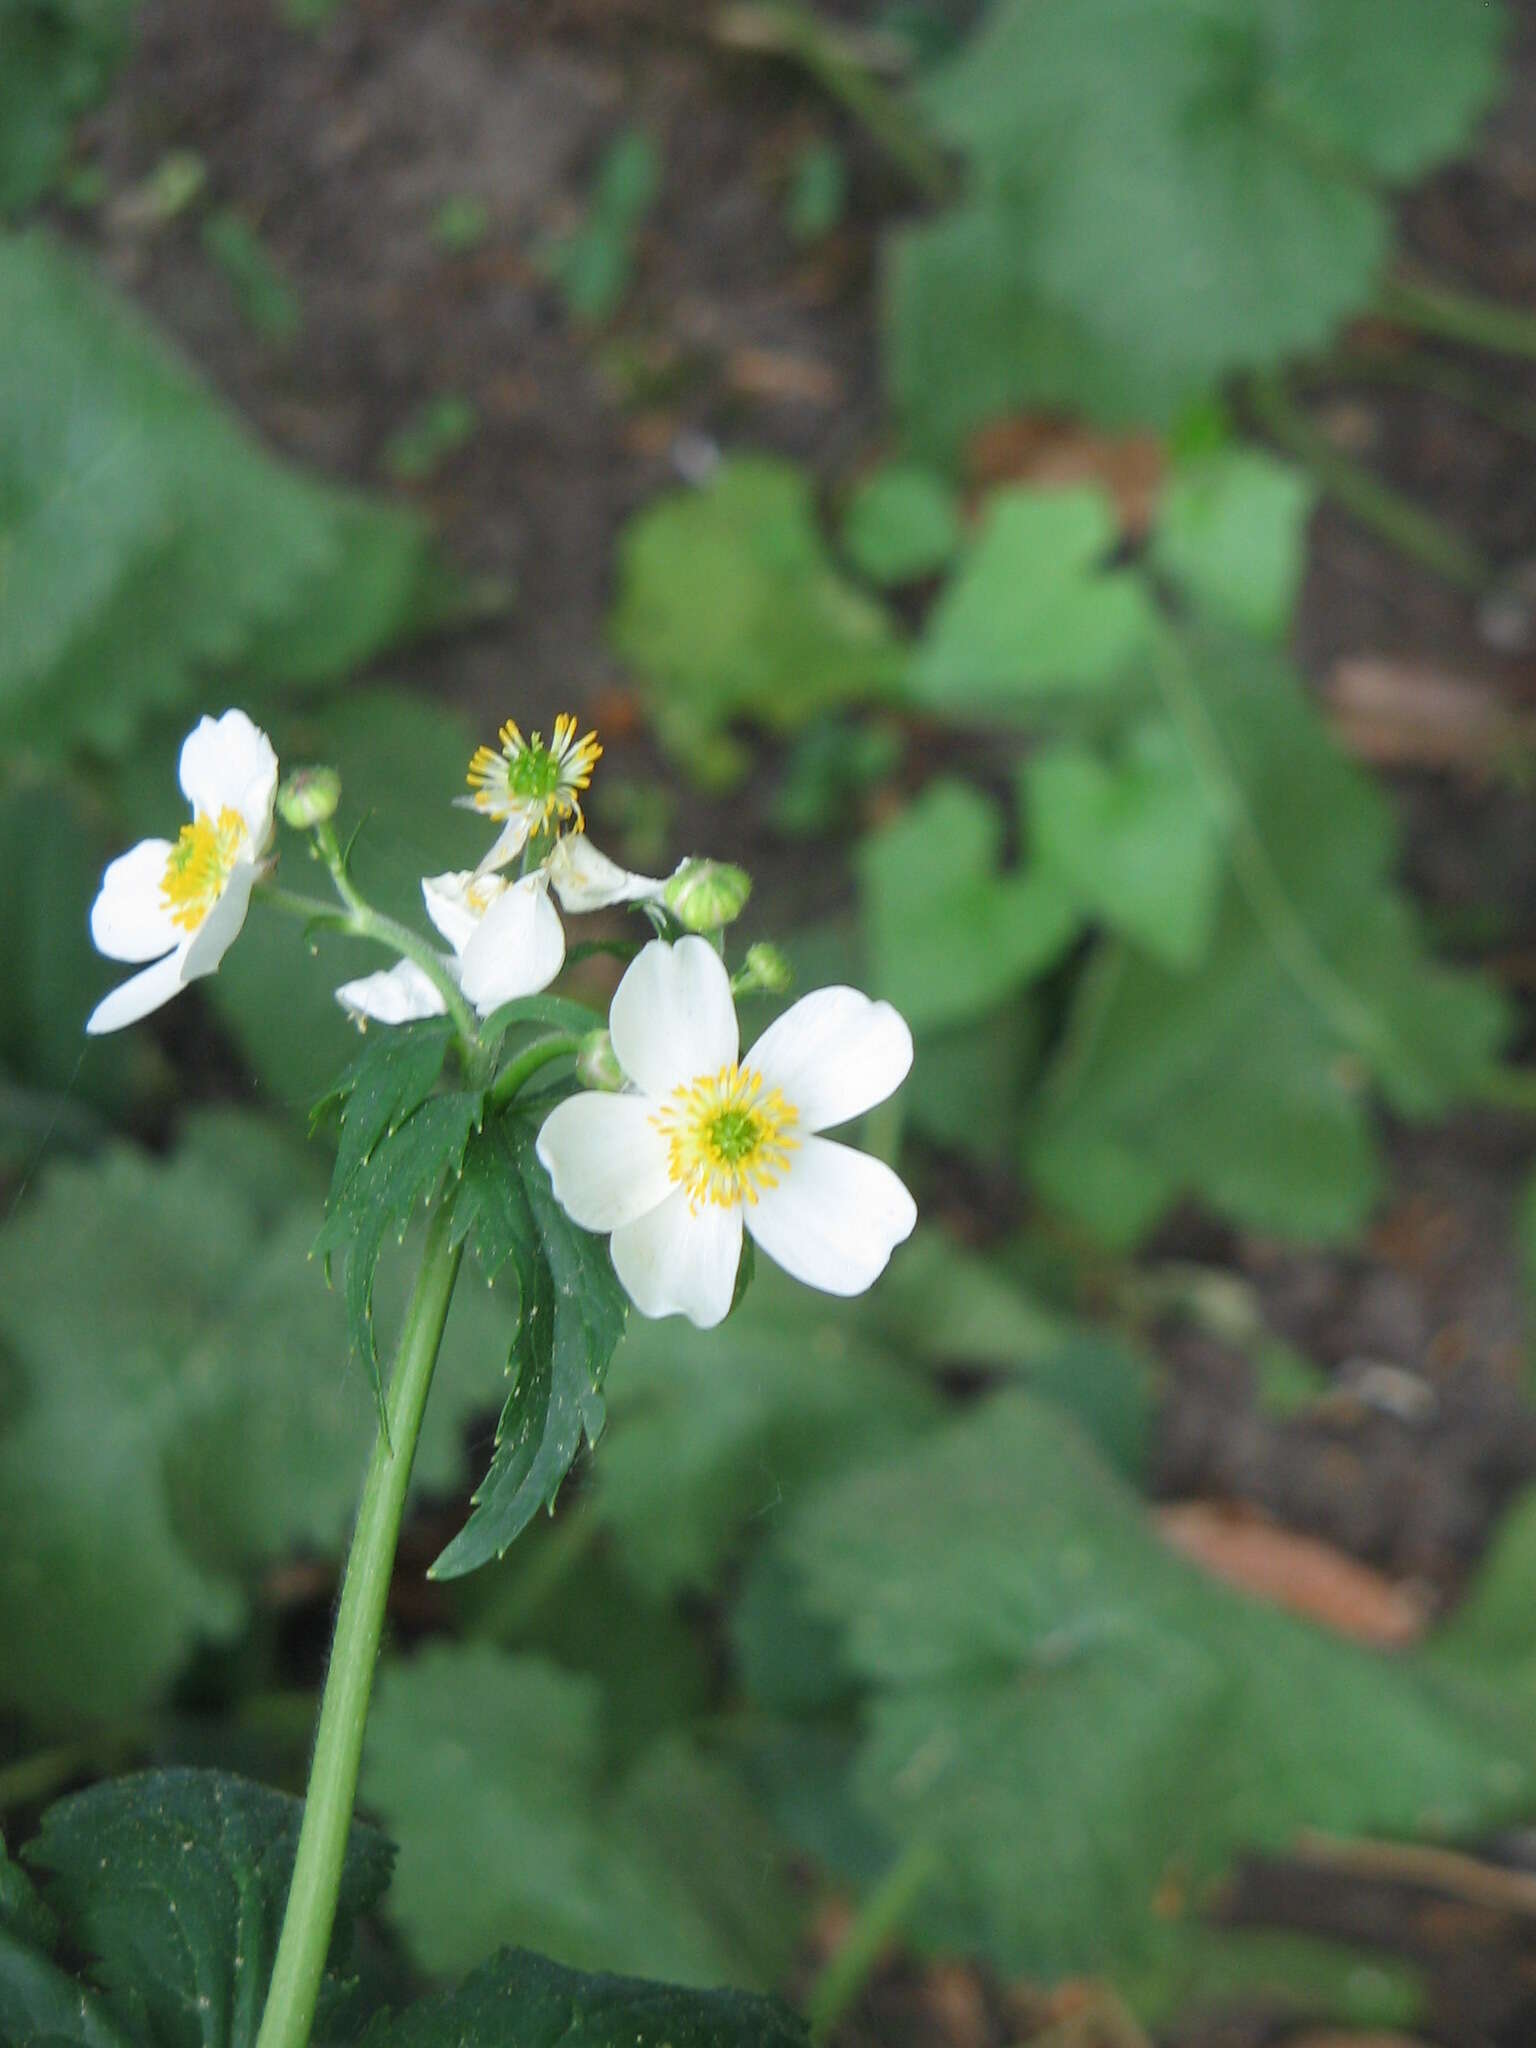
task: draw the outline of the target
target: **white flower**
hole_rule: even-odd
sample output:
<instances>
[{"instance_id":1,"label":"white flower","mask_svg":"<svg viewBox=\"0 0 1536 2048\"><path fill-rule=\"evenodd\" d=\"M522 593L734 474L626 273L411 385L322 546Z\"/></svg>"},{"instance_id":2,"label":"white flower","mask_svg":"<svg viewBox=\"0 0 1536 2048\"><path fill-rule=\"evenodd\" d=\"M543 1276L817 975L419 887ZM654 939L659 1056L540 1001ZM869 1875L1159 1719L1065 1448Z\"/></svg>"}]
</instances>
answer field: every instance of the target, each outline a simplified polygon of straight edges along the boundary
<instances>
[{"instance_id":1,"label":"white flower","mask_svg":"<svg viewBox=\"0 0 1536 2048\"><path fill-rule=\"evenodd\" d=\"M551 886L567 913L589 912L623 903L661 900L670 878L652 877L624 870L595 847L583 833L559 837L543 863Z\"/></svg>"},{"instance_id":2,"label":"white flower","mask_svg":"<svg viewBox=\"0 0 1536 2048\"><path fill-rule=\"evenodd\" d=\"M85 1027L93 1036L132 1024L171 999L190 981L215 971L246 918L251 892L272 834L278 762L268 737L242 711L231 709L217 720L205 716L183 744L179 766L180 785L194 812L176 842L148 838L108 865L91 914L91 933L97 949L113 960L154 963L113 990L94 1010Z\"/></svg>"},{"instance_id":3,"label":"white flower","mask_svg":"<svg viewBox=\"0 0 1536 2048\"><path fill-rule=\"evenodd\" d=\"M732 1301L744 1229L791 1276L830 1293L849 1295L868 1289L916 1223L915 1205L899 1177L880 1161L817 1135L883 1101L904 1079L912 1060L911 1032L894 1008L847 987L823 988L792 1005L739 1062L739 1032L727 970L706 940L689 936L672 945L653 940L640 951L616 990L609 1019L613 1048L632 1088L621 1094L586 1092L566 1099L544 1121L537 1148L560 1202L579 1225L610 1235L617 1275L640 1310L649 1317L680 1313L704 1329L722 1321Z\"/></svg>"},{"instance_id":4,"label":"white flower","mask_svg":"<svg viewBox=\"0 0 1536 2048\"><path fill-rule=\"evenodd\" d=\"M426 913L453 951L442 957L443 968L480 1015L487 1015L506 1002L544 989L556 978L564 961L565 941L559 918L549 900L543 871L513 882L498 874L478 875L460 870L422 879ZM404 958L393 967L346 983L336 990L337 1000L355 1017L394 1025L444 1013L443 993L417 963Z\"/></svg>"},{"instance_id":5,"label":"white flower","mask_svg":"<svg viewBox=\"0 0 1536 2048\"><path fill-rule=\"evenodd\" d=\"M481 875L505 866L519 854L531 835L552 824L557 830L570 823L579 833L583 828L580 794L589 787L593 768L602 751L592 730L578 737L578 721L566 713L557 717L547 746L537 731L526 738L513 720L499 729L500 751L481 745L471 759L467 778L473 794L455 801L503 824L503 830L475 871Z\"/></svg>"}]
</instances>

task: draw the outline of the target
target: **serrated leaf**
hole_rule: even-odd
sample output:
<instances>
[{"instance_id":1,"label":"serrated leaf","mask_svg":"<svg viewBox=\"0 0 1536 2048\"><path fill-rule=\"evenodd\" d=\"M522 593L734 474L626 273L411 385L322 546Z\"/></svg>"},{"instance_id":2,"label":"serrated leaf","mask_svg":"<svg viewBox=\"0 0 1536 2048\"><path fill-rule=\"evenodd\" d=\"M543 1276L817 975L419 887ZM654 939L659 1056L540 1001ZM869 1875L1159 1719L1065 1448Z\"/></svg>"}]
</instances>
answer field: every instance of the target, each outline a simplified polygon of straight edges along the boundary
<instances>
[{"instance_id":1,"label":"serrated leaf","mask_svg":"<svg viewBox=\"0 0 1536 2048\"><path fill-rule=\"evenodd\" d=\"M307 1254L323 1175L292 1137L233 1111L195 1119L184 1146L167 1161L116 1146L89 1164L59 1163L39 1174L0 1239L0 1355L8 1366L0 1462L0 1700L52 1727L132 1715L154 1700L202 1637L226 1637L243 1619L247 1580L298 1544L335 1555L345 1535L377 1422L365 1379L347 1360L346 1313ZM444 1492L460 1482L464 1422L490 1404L513 1321L497 1301L463 1288L452 1312L415 1466L415 1484ZM406 1260L380 1284L381 1314L403 1309Z\"/></svg>"},{"instance_id":2,"label":"serrated leaf","mask_svg":"<svg viewBox=\"0 0 1536 2048\"><path fill-rule=\"evenodd\" d=\"M424 529L408 515L317 486L268 459L123 302L39 232L0 239L0 296L7 308L0 392L0 584L6 592L6 632L0 636L0 732L53 758L82 746L97 755L121 753L157 711L202 709L212 681L250 663L286 684L296 678L276 652L292 635L322 644L328 623L345 619L330 648L356 663L414 624L437 622L453 597L433 573ZM374 555L391 565L388 583L373 575ZM314 662L300 665L301 680L317 680Z\"/></svg>"},{"instance_id":3,"label":"serrated leaf","mask_svg":"<svg viewBox=\"0 0 1536 2048\"><path fill-rule=\"evenodd\" d=\"M1038 870L998 873L1005 827L990 801L963 783L945 780L934 783L891 824L866 839L857 854L870 975L879 993L892 1001L920 1034L981 1015L1058 959L1082 927L1079 907L1054 876Z\"/></svg>"},{"instance_id":4,"label":"serrated leaf","mask_svg":"<svg viewBox=\"0 0 1536 2048\"><path fill-rule=\"evenodd\" d=\"M926 1842L943 1871L917 1910L913 1930L935 1944L977 1943L1008 1972L1124 1974L1158 1962L1234 1856L1287 1844L1300 1828L1448 1836L1495 1821L1530 1799L1529 1767L1480 1704L1455 1700L1410 1659L1383 1660L1216 1586L1158 1545L1133 1498L1112 1479L1071 1424L1046 1405L1014 1393L994 1399L894 1458L832 1480L788 1519L774 1546L799 1577L806 1611L839 1629L842 1656L867 1687L856 1791L867 1812L900 1843Z\"/></svg>"},{"instance_id":5,"label":"serrated leaf","mask_svg":"<svg viewBox=\"0 0 1536 2048\"><path fill-rule=\"evenodd\" d=\"M255 2039L291 1875L303 1803L261 1786L214 1771L164 1770L104 1783L52 1805L25 1859L45 1874L47 1902L89 1961L88 1976L123 2031L106 2036L114 2048L123 2037L165 2048L248 2048ZM347 1998L344 1970L354 1920L377 1903L389 1880L391 1848L373 1829L353 1824L341 1878L336 1925L316 2024L322 2040ZM68 2038L88 2043L94 2036L83 2031Z\"/></svg>"},{"instance_id":6,"label":"serrated leaf","mask_svg":"<svg viewBox=\"0 0 1536 2048\"><path fill-rule=\"evenodd\" d=\"M333 1199L341 1199L358 1170L369 1160L378 1144L430 1096L440 1077L453 1031L447 1019L428 1019L374 1035L312 1112L312 1127L335 1117L340 1132L332 1186Z\"/></svg>"},{"instance_id":7,"label":"serrated leaf","mask_svg":"<svg viewBox=\"0 0 1536 2048\"><path fill-rule=\"evenodd\" d=\"M1026 826L1036 869L1057 878L1087 914L1100 918L1161 962L1186 969L1198 964L1212 936L1223 873L1222 828L1184 739L1165 719L1152 719L1132 730L1112 766L1088 748L1063 742L1030 755L1022 775Z\"/></svg>"},{"instance_id":8,"label":"serrated leaf","mask_svg":"<svg viewBox=\"0 0 1536 2048\"><path fill-rule=\"evenodd\" d=\"M1289 628L1304 571L1306 528L1318 495L1314 484L1298 471L1257 449L1227 448L1194 459L1175 470L1159 506L1150 549L1152 565L1191 595L1198 609L1267 640L1282 641Z\"/></svg>"},{"instance_id":9,"label":"serrated leaf","mask_svg":"<svg viewBox=\"0 0 1536 2048\"><path fill-rule=\"evenodd\" d=\"M1388 248L1389 214L1372 181L1415 175L1463 137L1493 90L1503 13L1472 0L1347 0L1214 0L999 0L967 47L924 88L924 104L945 137L968 153L990 217L1008 228L1008 266L1022 300L1052 308L1083 332L1093 355L1158 360L1193 393L1227 372L1323 345L1338 322L1369 300ZM1027 380L1010 395L1048 400L1060 393L1030 388Z\"/></svg>"},{"instance_id":10,"label":"serrated leaf","mask_svg":"<svg viewBox=\"0 0 1536 2048\"><path fill-rule=\"evenodd\" d=\"M1041 698L1111 690L1145 651L1153 634L1152 614L1142 585L1130 572L1105 568L1118 536L1109 501L1095 489L1041 490L1014 488L997 492L989 502L980 530L933 608L910 663L909 686L920 702L967 722L1017 719L1037 714Z\"/></svg>"},{"instance_id":11,"label":"serrated leaf","mask_svg":"<svg viewBox=\"0 0 1536 2048\"><path fill-rule=\"evenodd\" d=\"M885 609L838 574L821 537L810 479L790 463L745 457L725 462L704 487L661 499L631 520L619 543L616 604L609 623L613 646L648 684L662 738L685 759L734 717L749 716L776 731L792 731L831 706L889 692L899 677L902 647Z\"/></svg>"},{"instance_id":12,"label":"serrated leaf","mask_svg":"<svg viewBox=\"0 0 1536 2048\"><path fill-rule=\"evenodd\" d=\"M517 1377L499 1422L493 1464L474 1496L474 1508L465 1527L430 1568L435 1578L457 1577L502 1554L541 1509L550 1509L584 1439L594 1443L604 1427L603 1379L625 1326L627 1303L601 1238L576 1227L557 1202L535 1151L537 1125L524 1115L501 1117L484 1135L474 1173L507 1173L519 1191L494 1206L472 1185L467 1230L484 1243L484 1262L498 1272L511 1259L519 1275L520 1315L513 1357Z\"/></svg>"},{"instance_id":13,"label":"serrated leaf","mask_svg":"<svg viewBox=\"0 0 1536 2048\"><path fill-rule=\"evenodd\" d=\"M941 477L916 465L885 465L863 480L852 495L844 515L842 538L846 555L863 574L881 585L898 585L936 574L945 567L961 545L962 532L959 503L951 487Z\"/></svg>"},{"instance_id":14,"label":"serrated leaf","mask_svg":"<svg viewBox=\"0 0 1536 2048\"><path fill-rule=\"evenodd\" d=\"M631 1978L583 1975L526 1952L505 1949L457 1987L424 1999L404 2013L376 2021L359 2048L807 2048L804 2026L774 2001L735 1991L691 1991Z\"/></svg>"},{"instance_id":15,"label":"serrated leaf","mask_svg":"<svg viewBox=\"0 0 1536 2048\"><path fill-rule=\"evenodd\" d=\"M770 1861L774 1845L726 1771L689 1744L670 1739L617 1783L604 1764L599 1686L538 1659L509 1657L489 1647L439 1645L384 1673L373 1709L364 1764L364 1793L401 1845L391 1907L422 1963L433 1969L461 1968L503 1939L536 1941L564 1962L654 1969L681 1982L773 1981L787 1957L794 1912Z\"/></svg>"},{"instance_id":16,"label":"serrated leaf","mask_svg":"<svg viewBox=\"0 0 1536 2048\"><path fill-rule=\"evenodd\" d=\"M1179 1193L1193 1193L1246 1225L1292 1237L1338 1237L1359 1226L1376 1195L1378 1179L1365 1093L1372 1080L1404 1116L1430 1116L1478 1086L1506 1028L1503 1003L1489 983L1440 965L1426 954L1410 904L1390 886L1396 836L1386 799L1340 754L1288 668L1252 643L1217 641L1167 652L1168 698L1228 827L1233 854L1214 937L1198 974L1178 974L1143 958L1106 956L1080 986L1058 1065L1043 1087L1026 1154L1030 1170L1048 1194L1114 1243L1134 1240Z\"/></svg>"}]
</instances>

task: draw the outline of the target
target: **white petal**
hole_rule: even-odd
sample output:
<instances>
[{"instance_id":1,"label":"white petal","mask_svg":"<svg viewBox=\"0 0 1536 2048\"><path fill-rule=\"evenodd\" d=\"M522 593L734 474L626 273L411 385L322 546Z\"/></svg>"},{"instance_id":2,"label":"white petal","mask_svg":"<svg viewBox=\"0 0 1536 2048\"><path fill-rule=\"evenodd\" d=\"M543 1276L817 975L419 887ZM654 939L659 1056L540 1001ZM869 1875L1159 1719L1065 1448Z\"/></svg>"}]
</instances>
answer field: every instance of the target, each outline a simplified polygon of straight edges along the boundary
<instances>
[{"instance_id":1,"label":"white petal","mask_svg":"<svg viewBox=\"0 0 1536 2048\"><path fill-rule=\"evenodd\" d=\"M748 1055L745 1064L757 1070L798 1110L800 1130L813 1132L848 1121L891 1095L909 1073L914 1054L910 1028L890 1003L874 1001L851 987L833 986L806 995L768 1027Z\"/></svg>"},{"instance_id":2,"label":"white petal","mask_svg":"<svg viewBox=\"0 0 1536 2048\"><path fill-rule=\"evenodd\" d=\"M718 954L704 939L690 935L671 945L658 939L645 945L626 971L614 995L610 1012L610 1032L621 1069L643 1092L661 1103L679 1086L734 1063L738 1054L739 1034L728 974Z\"/></svg>"},{"instance_id":3,"label":"white petal","mask_svg":"<svg viewBox=\"0 0 1536 2048\"><path fill-rule=\"evenodd\" d=\"M424 971L411 960L400 960L395 967L350 981L335 989L336 999L352 1015L394 1025L442 1014L446 1008L442 994Z\"/></svg>"},{"instance_id":4,"label":"white petal","mask_svg":"<svg viewBox=\"0 0 1536 2048\"><path fill-rule=\"evenodd\" d=\"M477 878L504 867L520 854L530 835L533 822L533 813L526 809L520 809L510 814L500 834L474 872ZM473 799L458 799L460 803L472 808L478 808Z\"/></svg>"},{"instance_id":5,"label":"white petal","mask_svg":"<svg viewBox=\"0 0 1536 2048\"><path fill-rule=\"evenodd\" d=\"M205 716L183 744L180 759L180 784L194 811L216 820L225 807L237 809L244 817L251 841L249 852L254 858L264 852L271 836L279 763L268 736L242 711L232 708L217 720Z\"/></svg>"},{"instance_id":6,"label":"white petal","mask_svg":"<svg viewBox=\"0 0 1536 2048\"><path fill-rule=\"evenodd\" d=\"M537 1142L537 1153L549 1175L558 1200L576 1222L586 1229L607 1232L632 1222L664 1202L672 1191L666 1142L653 1121L654 1105L644 1096L587 1092L567 1098L546 1117Z\"/></svg>"},{"instance_id":7,"label":"white petal","mask_svg":"<svg viewBox=\"0 0 1536 2048\"><path fill-rule=\"evenodd\" d=\"M661 896L666 881L625 870L595 847L584 833L569 833L558 839L545 865L549 880L563 908L570 913L588 912L625 902L637 902Z\"/></svg>"},{"instance_id":8,"label":"white petal","mask_svg":"<svg viewBox=\"0 0 1536 2048\"><path fill-rule=\"evenodd\" d=\"M179 948L110 992L95 1008L85 1026L88 1035L100 1035L133 1024L177 995L184 985L185 949Z\"/></svg>"},{"instance_id":9,"label":"white petal","mask_svg":"<svg viewBox=\"0 0 1536 2048\"><path fill-rule=\"evenodd\" d=\"M549 901L542 873L528 876L507 888L480 920L461 957L463 993L481 1015L487 1015L503 1003L545 989L561 970L566 943L558 915Z\"/></svg>"},{"instance_id":10,"label":"white petal","mask_svg":"<svg viewBox=\"0 0 1536 2048\"><path fill-rule=\"evenodd\" d=\"M742 1243L741 1208L706 1203L691 1211L685 1190L679 1189L660 1206L612 1233L610 1250L617 1275L639 1310L650 1318L682 1313L699 1328L712 1328L726 1317L733 1297Z\"/></svg>"},{"instance_id":11,"label":"white petal","mask_svg":"<svg viewBox=\"0 0 1536 2048\"><path fill-rule=\"evenodd\" d=\"M435 927L458 955L464 951L485 913L509 885L503 876L489 874L478 878L470 871L452 871L424 878L421 885L426 909Z\"/></svg>"},{"instance_id":12,"label":"white petal","mask_svg":"<svg viewBox=\"0 0 1536 2048\"><path fill-rule=\"evenodd\" d=\"M183 974L187 981L214 973L245 921L251 892L261 869L249 861L239 861L234 867L220 897L215 901L187 944Z\"/></svg>"},{"instance_id":13,"label":"white petal","mask_svg":"<svg viewBox=\"0 0 1536 2048\"><path fill-rule=\"evenodd\" d=\"M155 959L176 947L185 935L173 922L162 891L171 845L164 839L145 839L108 865L90 915L91 934L96 948L109 958L133 962Z\"/></svg>"},{"instance_id":14,"label":"white petal","mask_svg":"<svg viewBox=\"0 0 1536 2048\"><path fill-rule=\"evenodd\" d=\"M758 1245L792 1277L831 1294L850 1295L864 1292L883 1271L896 1244L908 1238L916 1222L916 1207L906 1187L888 1166L864 1153L822 1138L807 1137L791 1155L790 1169L776 1187L765 1189L747 1215L747 1227Z\"/></svg>"}]
</instances>

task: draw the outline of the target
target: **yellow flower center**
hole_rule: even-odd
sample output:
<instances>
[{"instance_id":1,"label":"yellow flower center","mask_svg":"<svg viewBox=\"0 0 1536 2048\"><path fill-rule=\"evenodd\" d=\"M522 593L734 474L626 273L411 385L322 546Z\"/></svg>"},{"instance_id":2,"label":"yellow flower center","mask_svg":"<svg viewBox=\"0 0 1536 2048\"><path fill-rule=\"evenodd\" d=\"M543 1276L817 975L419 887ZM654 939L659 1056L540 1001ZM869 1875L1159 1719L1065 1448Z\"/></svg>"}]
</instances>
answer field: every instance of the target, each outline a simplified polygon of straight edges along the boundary
<instances>
[{"instance_id":1,"label":"yellow flower center","mask_svg":"<svg viewBox=\"0 0 1536 2048\"><path fill-rule=\"evenodd\" d=\"M762 1187L772 1188L787 1170L798 1141L792 1134L799 1114L777 1088L767 1089L760 1073L734 1063L677 1088L652 1120L668 1142L670 1179L684 1188L694 1211L706 1201L728 1209L744 1201L755 1205Z\"/></svg>"},{"instance_id":2,"label":"yellow flower center","mask_svg":"<svg viewBox=\"0 0 1536 2048\"><path fill-rule=\"evenodd\" d=\"M226 805L215 822L205 813L198 813L193 822L183 827L168 857L162 883L162 898L174 924L189 932L196 931L221 896L249 835L242 813Z\"/></svg>"},{"instance_id":3,"label":"yellow flower center","mask_svg":"<svg viewBox=\"0 0 1536 2048\"><path fill-rule=\"evenodd\" d=\"M585 829L579 794L590 786L593 767L603 751L593 730L579 737L576 718L564 713L556 718L550 742L546 745L537 731L526 739L515 722L509 720L500 730L501 751L482 745L472 757L467 777L476 809L501 819L523 811L530 813L532 830L540 831L553 821L558 829L569 822L577 832Z\"/></svg>"}]
</instances>

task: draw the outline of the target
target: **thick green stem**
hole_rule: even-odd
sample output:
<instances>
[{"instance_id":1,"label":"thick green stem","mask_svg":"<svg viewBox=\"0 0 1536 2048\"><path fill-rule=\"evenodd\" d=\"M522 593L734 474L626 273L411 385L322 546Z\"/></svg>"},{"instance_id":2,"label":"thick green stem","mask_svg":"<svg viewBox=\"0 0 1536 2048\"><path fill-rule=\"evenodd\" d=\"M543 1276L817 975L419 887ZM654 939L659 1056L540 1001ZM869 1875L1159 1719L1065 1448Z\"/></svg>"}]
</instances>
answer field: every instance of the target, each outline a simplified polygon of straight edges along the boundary
<instances>
[{"instance_id":1,"label":"thick green stem","mask_svg":"<svg viewBox=\"0 0 1536 2048\"><path fill-rule=\"evenodd\" d=\"M1418 506L1342 454L1319 433L1276 380L1256 377L1245 388L1246 401L1261 425L1310 470L1320 484L1348 512L1400 550L1452 584L1478 595L1487 590L1495 578L1492 566L1477 549Z\"/></svg>"},{"instance_id":2,"label":"thick green stem","mask_svg":"<svg viewBox=\"0 0 1536 2048\"><path fill-rule=\"evenodd\" d=\"M352 1816L370 1694L398 1537L418 1435L463 1250L451 1240L451 1201L445 1193L431 1222L419 1274L403 1326L388 1395L388 1431L380 1430L368 1469L344 1577L294 1869L257 2048L306 2048L329 1948Z\"/></svg>"},{"instance_id":3,"label":"thick green stem","mask_svg":"<svg viewBox=\"0 0 1536 2048\"><path fill-rule=\"evenodd\" d=\"M575 1055L580 1047L580 1040L571 1034L561 1033L534 1040L509 1062L497 1079L490 1092L490 1103L493 1110L502 1107L515 1096L534 1072L557 1059Z\"/></svg>"},{"instance_id":4,"label":"thick green stem","mask_svg":"<svg viewBox=\"0 0 1536 2048\"><path fill-rule=\"evenodd\" d=\"M1393 321L1437 337L1496 353L1536 360L1536 317L1519 308L1488 301L1439 284L1430 285L1403 280L1387 284L1379 295L1380 312Z\"/></svg>"}]
</instances>

